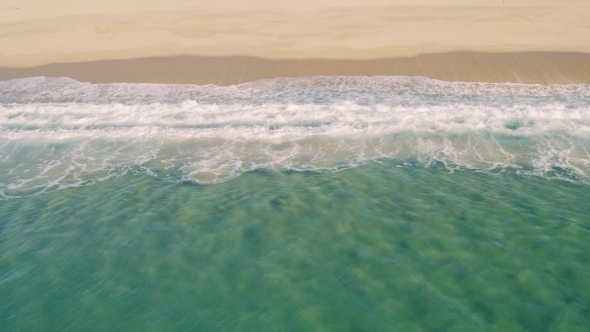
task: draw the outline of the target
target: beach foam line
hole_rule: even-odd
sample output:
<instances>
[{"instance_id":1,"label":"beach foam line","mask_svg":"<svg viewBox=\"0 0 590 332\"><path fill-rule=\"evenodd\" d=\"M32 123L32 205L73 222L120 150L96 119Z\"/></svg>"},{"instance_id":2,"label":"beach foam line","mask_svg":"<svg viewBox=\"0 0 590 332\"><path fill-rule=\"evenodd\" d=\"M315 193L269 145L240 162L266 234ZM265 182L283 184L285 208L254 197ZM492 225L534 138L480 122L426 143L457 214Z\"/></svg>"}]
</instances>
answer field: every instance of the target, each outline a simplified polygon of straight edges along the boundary
<instances>
[{"instance_id":1,"label":"beach foam line","mask_svg":"<svg viewBox=\"0 0 590 332\"><path fill-rule=\"evenodd\" d=\"M536 97L559 96L590 97L590 84L532 84L465 82L449 82L422 77L398 76L325 76L303 77L284 77L260 80L228 86L185 84L116 83L96 84L82 82L66 77L42 77L42 76L0 81L0 103L63 103L67 102L90 103L148 104L153 103L177 103L185 101L195 101L201 103L229 104L242 102L260 104L275 100L284 103L294 102L323 103L340 100L344 93L351 100L361 98L374 98L396 102L395 98L422 98L429 95L469 96L473 98L481 98L499 96L513 96Z\"/></svg>"},{"instance_id":2,"label":"beach foam line","mask_svg":"<svg viewBox=\"0 0 590 332\"><path fill-rule=\"evenodd\" d=\"M451 172L466 170L496 173L506 171L580 183L590 183L590 85L549 85L452 83L413 77L318 77L271 79L227 87L187 85L130 84L99 84L81 83L72 79L36 77L0 82L0 195L6 199L95 183L131 172L144 174L166 180L211 183L226 181L248 171L263 169L324 172L356 167L369 162L392 162L401 167L439 167Z\"/></svg>"}]
</instances>

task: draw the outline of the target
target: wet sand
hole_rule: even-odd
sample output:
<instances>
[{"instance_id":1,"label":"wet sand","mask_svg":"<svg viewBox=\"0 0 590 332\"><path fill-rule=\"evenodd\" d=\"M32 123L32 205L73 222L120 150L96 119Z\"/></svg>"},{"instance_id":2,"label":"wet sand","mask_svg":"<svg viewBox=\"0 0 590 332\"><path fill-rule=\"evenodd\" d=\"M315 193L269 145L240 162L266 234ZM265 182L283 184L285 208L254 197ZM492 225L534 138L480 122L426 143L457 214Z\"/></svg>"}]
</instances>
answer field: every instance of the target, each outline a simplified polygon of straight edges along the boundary
<instances>
[{"instance_id":1,"label":"wet sand","mask_svg":"<svg viewBox=\"0 0 590 332\"><path fill-rule=\"evenodd\" d=\"M269 59L239 56L215 57L189 56L155 57L124 60L112 60L54 64L28 68L0 68L0 80L37 76L58 77L69 77L80 81L96 83L114 83L119 82L146 83L204 84L229 85L273 77L291 77L333 75L370 76L420 76L447 81L552 84L583 83L590 84L590 53L530 52L504 53L452 52L385 59L363 60L308 59L304 60Z\"/></svg>"}]
</instances>

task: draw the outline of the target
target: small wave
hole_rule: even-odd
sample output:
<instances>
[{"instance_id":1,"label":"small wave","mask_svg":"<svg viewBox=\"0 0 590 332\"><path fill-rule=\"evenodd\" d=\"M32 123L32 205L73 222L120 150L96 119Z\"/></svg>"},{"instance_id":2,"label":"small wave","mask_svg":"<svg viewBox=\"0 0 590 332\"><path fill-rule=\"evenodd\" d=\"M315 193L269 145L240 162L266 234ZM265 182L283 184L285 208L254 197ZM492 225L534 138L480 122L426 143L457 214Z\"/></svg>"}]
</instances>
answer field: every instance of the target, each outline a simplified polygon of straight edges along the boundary
<instances>
[{"instance_id":1,"label":"small wave","mask_svg":"<svg viewBox=\"0 0 590 332\"><path fill-rule=\"evenodd\" d=\"M193 181L201 183L213 183L230 179L244 172L261 168L324 171L354 167L370 161L393 160L399 165L409 164L430 167L441 165L450 171L462 169L496 172L508 169L523 175L532 175L590 184L590 88L584 85L547 85L452 83L409 77L323 77L265 80L229 87L181 85L131 84L88 84L65 78L47 78L39 77L0 82L0 196L5 199L43 193L71 187L88 185L130 172L138 172L170 181Z\"/></svg>"},{"instance_id":2,"label":"small wave","mask_svg":"<svg viewBox=\"0 0 590 332\"><path fill-rule=\"evenodd\" d=\"M321 77L281 78L267 79L226 87L210 85L149 84L129 83L95 84L79 82L69 78L56 78L38 77L0 81L0 103L60 103L67 102L104 104L109 103L134 104L169 103L178 103L189 100L204 103L222 104L230 103L267 103L273 101L301 103L329 103L344 99L367 102L380 101L386 103L404 100L415 100L411 97L423 98L430 96L438 100L444 100L444 97L454 97L467 96L471 98L493 97L504 96L536 97L559 96L564 98L571 97L590 97L590 85L578 84L554 85L445 82L421 77L412 77L398 76L392 77L328 76Z\"/></svg>"}]
</instances>

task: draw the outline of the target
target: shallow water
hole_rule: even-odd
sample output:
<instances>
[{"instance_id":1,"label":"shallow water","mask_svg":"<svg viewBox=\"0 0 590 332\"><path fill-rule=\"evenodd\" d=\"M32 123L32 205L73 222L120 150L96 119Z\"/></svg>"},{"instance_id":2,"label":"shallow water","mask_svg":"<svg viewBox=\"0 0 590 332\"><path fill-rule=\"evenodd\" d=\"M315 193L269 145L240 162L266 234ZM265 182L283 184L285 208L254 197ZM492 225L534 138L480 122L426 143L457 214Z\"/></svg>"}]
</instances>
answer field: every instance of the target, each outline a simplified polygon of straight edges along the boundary
<instances>
[{"instance_id":1,"label":"shallow water","mask_svg":"<svg viewBox=\"0 0 590 332\"><path fill-rule=\"evenodd\" d=\"M88 85L65 79L34 78L0 83L0 330L168 331L172 330L235 331L588 331L590 327L590 129L590 93L587 86L546 86L455 84L413 78L319 78L263 81L229 88L186 86L122 85Z\"/></svg>"}]
</instances>

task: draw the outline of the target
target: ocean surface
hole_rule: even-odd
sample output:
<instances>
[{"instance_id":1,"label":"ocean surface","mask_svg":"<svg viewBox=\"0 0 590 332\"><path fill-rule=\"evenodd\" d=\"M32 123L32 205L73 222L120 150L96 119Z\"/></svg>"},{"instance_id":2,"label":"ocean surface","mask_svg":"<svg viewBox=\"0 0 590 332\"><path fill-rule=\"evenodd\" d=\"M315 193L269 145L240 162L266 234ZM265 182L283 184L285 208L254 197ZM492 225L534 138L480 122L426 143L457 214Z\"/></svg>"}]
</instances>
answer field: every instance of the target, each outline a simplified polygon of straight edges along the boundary
<instances>
[{"instance_id":1,"label":"ocean surface","mask_svg":"<svg viewBox=\"0 0 590 332\"><path fill-rule=\"evenodd\" d=\"M0 331L590 331L590 86L451 83L415 77L320 77L264 80L230 87L141 84L88 84L65 78L38 77L0 82Z\"/></svg>"}]
</instances>

